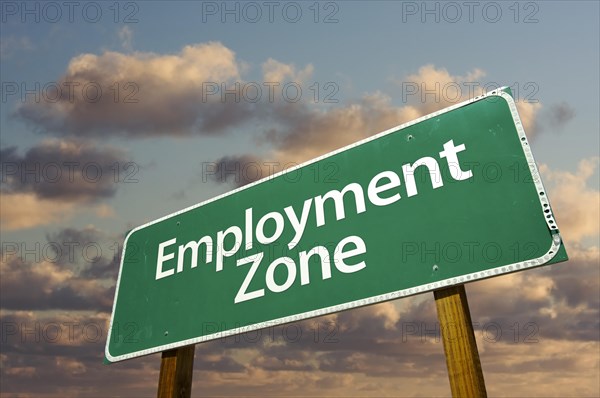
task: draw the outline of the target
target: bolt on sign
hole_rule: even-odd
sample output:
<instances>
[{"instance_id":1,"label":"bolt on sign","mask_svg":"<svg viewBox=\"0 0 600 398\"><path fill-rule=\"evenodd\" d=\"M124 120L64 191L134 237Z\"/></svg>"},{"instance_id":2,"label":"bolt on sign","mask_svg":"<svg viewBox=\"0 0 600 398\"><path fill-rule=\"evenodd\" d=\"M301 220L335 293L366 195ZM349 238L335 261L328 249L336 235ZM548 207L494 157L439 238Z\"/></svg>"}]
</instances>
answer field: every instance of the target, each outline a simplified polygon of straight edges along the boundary
<instances>
[{"instance_id":1,"label":"bolt on sign","mask_svg":"<svg viewBox=\"0 0 600 398\"><path fill-rule=\"evenodd\" d=\"M388 130L298 166L133 229L125 240L105 354L109 363L249 331L403 297L566 260L566 255L555 219L513 99L508 89L500 89Z\"/></svg>"}]
</instances>

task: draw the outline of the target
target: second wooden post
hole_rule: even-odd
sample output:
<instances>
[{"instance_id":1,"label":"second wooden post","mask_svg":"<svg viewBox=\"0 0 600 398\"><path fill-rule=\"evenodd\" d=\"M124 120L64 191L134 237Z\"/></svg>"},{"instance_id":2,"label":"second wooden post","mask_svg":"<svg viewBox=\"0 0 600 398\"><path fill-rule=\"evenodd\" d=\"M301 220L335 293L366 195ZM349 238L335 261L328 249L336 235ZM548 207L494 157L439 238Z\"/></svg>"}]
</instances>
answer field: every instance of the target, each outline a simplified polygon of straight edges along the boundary
<instances>
[{"instance_id":1,"label":"second wooden post","mask_svg":"<svg viewBox=\"0 0 600 398\"><path fill-rule=\"evenodd\" d=\"M453 397L487 397L483 374L475 338L464 285L458 285L434 291L434 295L439 319L447 365L451 389Z\"/></svg>"},{"instance_id":2,"label":"second wooden post","mask_svg":"<svg viewBox=\"0 0 600 398\"><path fill-rule=\"evenodd\" d=\"M157 398L190 398L192 381L195 345L191 345L162 352L160 372Z\"/></svg>"}]
</instances>

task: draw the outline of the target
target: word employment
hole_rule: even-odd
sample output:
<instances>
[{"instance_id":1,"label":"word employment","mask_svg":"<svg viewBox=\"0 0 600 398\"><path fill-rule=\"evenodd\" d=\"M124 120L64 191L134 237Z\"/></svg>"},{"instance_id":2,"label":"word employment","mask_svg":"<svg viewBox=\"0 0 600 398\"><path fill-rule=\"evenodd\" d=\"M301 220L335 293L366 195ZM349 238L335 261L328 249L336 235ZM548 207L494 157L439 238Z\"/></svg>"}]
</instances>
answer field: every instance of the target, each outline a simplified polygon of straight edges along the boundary
<instances>
[{"instance_id":1,"label":"word employment","mask_svg":"<svg viewBox=\"0 0 600 398\"><path fill-rule=\"evenodd\" d=\"M374 175L368 184L365 198L365 187L355 182L349 183L341 190L331 190L323 194L305 200L301 209L288 206L281 211L273 211L262 216L254 226L253 207L245 209L245 223L243 227L235 225L217 232L216 236L206 235L196 241L178 242L176 237L162 242L158 246L155 280L159 280L184 271L186 250L191 252L189 269L198 267L200 247L204 246L204 264L214 264L216 272L222 271L225 259L234 256L244 243L246 250L251 250L256 241L263 245L275 244L287 228L293 232L293 238L286 243L290 250L294 249L301 239L309 223L320 229L333 217L326 217L326 202L333 203L327 209L335 211L335 219L339 221L346 218L344 196L352 194L357 215L366 211L366 198L373 206L386 206L394 204L402 198L399 188L401 184L401 178L395 171L387 170ZM272 293L284 292L296 283L298 274L301 286L310 284L309 260L316 255L321 263L321 275L323 280L332 278L329 250L323 246L317 246L297 253L297 261L290 257L281 257L274 260L267 266L264 286ZM367 248L361 236L352 235L341 240L335 248L333 255L334 266L340 273L356 273L368 265L357 257L366 253ZM432 157L422 157L411 163L401 165L405 194L409 198L418 195L414 171L423 166L428 170L432 188L436 189L444 186L438 161ZM259 298L265 296L265 288L248 291L265 255L261 252L237 260L236 266L250 268L233 301L238 303ZM451 139L443 145L443 149L439 154L440 159L446 159L452 178L457 181L466 180L472 177L472 170L462 170L457 154L466 150L465 144L455 145ZM275 280L276 269L282 265L288 276L282 284Z\"/></svg>"}]
</instances>

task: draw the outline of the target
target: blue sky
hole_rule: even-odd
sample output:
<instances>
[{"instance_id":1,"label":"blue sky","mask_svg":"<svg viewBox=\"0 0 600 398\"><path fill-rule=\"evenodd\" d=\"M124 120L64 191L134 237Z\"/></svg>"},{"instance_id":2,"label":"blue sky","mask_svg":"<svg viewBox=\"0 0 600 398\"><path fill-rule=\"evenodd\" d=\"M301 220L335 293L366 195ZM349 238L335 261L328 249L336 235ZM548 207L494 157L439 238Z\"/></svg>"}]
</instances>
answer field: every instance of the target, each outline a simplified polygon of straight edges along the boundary
<instances>
[{"instance_id":1,"label":"blue sky","mask_svg":"<svg viewBox=\"0 0 600 398\"><path fill-rule=\"evenodd\" d=\"M2 100L0 115L2 162L2 323L8 325L70 319L106 322L117 270L111 255L128 229L225 192L246 181L219 180L202 174L204 164L260 164L300 162L467 98L471 88L511 85L567 244L572 261L572 278L556 267L471 284L474 317L490 321L489 310L505 311L504 324L536 322L542 327L578 327L578 331L552 332L538 344L491 345L480 340L484 371L495 384L490 390L516 396L539 394L598 396L598 180L600 85L600 7L597 1L473 2L472 15L465 2L347 1L273 2L273 22L265 2L138 1L134 2L77 2L71 20L67 6L60 2L2 2L1 61ZM208 377L210 386L198 395L213 393L224 379L232 383L225 394L273 395L291 377L283 362L306 361L325 371L322 377L300 369L295 373L313 395L340 395L363 388L368 396L394 395L394 379L372 364L391 360L361 340L360 357L314 346L282 353L273 348L248 345L225 351L217 344L199 348L216 362L197 364L197 378ZM157 357L112 366L136 375L146 367L149 386L140 386L123 377L113 386L106 383L117 372L96 364L104 342L73 341L35 346L5 334L2 341L2 394L58 396L64 387L71 396L109 396L122 389L138 396L154 395ZM348 343L357 338L352 325L373 325L372 339L390 338L403 320L435 322L431 299L425 295L332 318L347 332ZM102 164L104 178L91 183L80 176L73 181L48 182L9 177L12 165L34 167L67 161ZM266 101L266 90L256 104L243 95L238 104L217 94L201 99L207 83L230 86L276 82L302 88L302 97L294 104L278 89L273 102ZM91 263L84 258L49 260L44 253L27 254L24 248L69 240L100 243L103 260ZM50 91L22 96L22 88L62 86L66 83L98 83L104 89L98 103L82 100L52 102ZM420 382L410 378L414 393L449 395L444 366L430 368L418 354L418 342L409 347L416 368L433 371ZM526 369L526 361L539 362L553 354L560 365L546 364L535 373L509 372L499 365L508 361ZM482 296L487 292L502 292L528 311L501 307ZM581 390L572 391L560 376L561 366L575 373L582 368ZM548 387L532 391L524 380L526 376ZM39 369L53 362L69 376ZM102 373L88 390L82 387L95 370ZM426 352L440 356L441 344L428 344ZM37 390L31 380L49 382L46 390ZM28 299L18 290L27 287L38 292ZM499 388L499 381L506 373L511 388ZM268 361L270 354L282 360L278 366ZM582 356L577 361L568 355L575 351ZM353 360L362 371L350 370ZM115 86L119 89L120 98L114 101ZM421 97L423 87L433 91ZM127 93L137 102L125 102ZM234 13L220 15L226 7ZM404 369L401 378L412 374Z\"/></svg>"}]
</instances>

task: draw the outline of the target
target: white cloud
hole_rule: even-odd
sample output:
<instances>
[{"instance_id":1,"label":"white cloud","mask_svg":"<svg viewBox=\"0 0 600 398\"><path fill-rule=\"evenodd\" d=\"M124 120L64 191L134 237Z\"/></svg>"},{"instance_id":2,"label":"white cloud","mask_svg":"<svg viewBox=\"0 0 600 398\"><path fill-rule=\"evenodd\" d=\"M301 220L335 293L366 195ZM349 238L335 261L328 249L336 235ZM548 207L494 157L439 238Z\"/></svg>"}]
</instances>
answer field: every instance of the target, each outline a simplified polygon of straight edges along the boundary
<instances>
[{"instance_id":1,"label":"white cloud","mask_svg":"<svg viewBox=\"0 0 600 398\"><path fill-rule=\"evenodd\" d=\"M304 69L298 70L295 65L282 63L270 57L262 66L264 82L289 82L304 83L312 76L314 69L313 64L308 64Z\"/></svg>"},{"instance_id":2,"label":"white cloud","mask_svg":"<svg viewBox=\"0 0 600 398\"><path fill-rule=\"evenodd\" d=\"M23 51L30 51L35 49L34 45L31 43L30 39L26 36L22 36L18 37L14 36L8 36L0 38L0 55L4 58L11 57L17 53Z\"/></svg>"},{"instance_id":3,"label":"white cloud","mask_svg":"<svg viewBox=\"0 0 600 398\"><path fill-rule=\"evenodd\" d=\"M539 129L536 122L536 118L539 112L542 108L542 104L538 102L528 102L524 100L517 100L516 102L519 115L524 128L525 132L529 139L534 138Z\"/></svg>"},{"instance_id":4,"label":"white cloud","mask_svg":"<svg viewBox=\"0 0 600 398\"><path fill-rule=\"evenodd\" d=\"M116 215L114 210L115 209L110 206L106 204L98 204L94 209L96 215L101 218L114 218Z\"/></svg>"},{"instance_id":5,"label":"white cloud","mask_svg":"<svg viewBox=\"0 0 600 398\"><path fill-rule=\"evenodd\" d=\"M418 103L420 108L424 114L430 113L478 95L482 93L484 85L480 84L479 80L487 74L483 70L476 68L469 72L463 76L450 74L446 68L438 68L431 64L427 64L419 68L418 72L407 76L401 80L394 79L395 83L403 88L403 93L410 103ZM410 94L415 90L416 94Z\"/></svg>"},{"instance_id":6,"label":"white cloud","mask_svg":"<svg viewBox=\"0 0 600 398\"><path fill-rule=\"evenodd\" d=\"M42 101L20 104L16 111L19 116L46 131L61 135L75 135L82 136L102 133L144 136L149 135L159 135L190 134L199 129L213 131L236 123L236 114L247 115L246 104L222 104L220 95L209 96L203 94L209 84L216 84L218 88L223 83L240 80L240 74L243 64L237 61L234 52L216 41L202 44L185 46L179 53L162 55L148 52L134 52L130 54L108 51L100 55L82 54L71 60L65 73L58 83L64 88L58 101L42 97ZM123 35L126 39L129 35L124 31Z\"/></svg>"},{"instance_id":7,"label":"white cloud","mask_svg":"<svg viewBox=\"0 0 600 398\"><path fill-rule=\"evenodd\" d=\"M133 38L133 32L131 28L126 25L119 29L117 33L120 40L121 41L121 45L125 50L130 51L132 50Z\"/></svg>"},{"instance_id":8,"label":"white cloud","mask_svg":"<svg viewBox=\"0 0 600 398\"><path fill-rule=\"evenodd\" d=\"M551 169L548 165L540 164L540 174L549 192L549 197L555 213L558 225L565 240L569 243L581 244L585 238L593 238L597 243L600 231L600 191L590 186L592 177L598 173L599 157L594 157L580 160L576 172L571 172Z\"/></svg>"},{"instance_id":9,"label":"white cloud","mask_svg":"<svg viewBox=\"0 0 600 398\"><path fill-rule=\"evenodd\" d=\"M22 193L10 194L0 193L0 200L3 204L0 207L0 228L6 231L30 228L56 223L70 219L76 211L76 202L66 202L62 200L57 200L38 198L35 194L29 193Z\"/></svg>"},{"instance_id":10,"label":"white cloud","mask_svg":"<svg viewBox=\"0 0 600 398\"><path fill-rule=\"evenodd\" d=\"M0 229L4 231L12 231L21 230L55 224L62 224L67 222L79 213L92 211L97 217L104 218L112 218L116 216L114 209L110 205L103 203L94 206L80 200L67 201L63 198L53 199L41 198L31 193L0 193Z\"/></svg>"}]
</instances>

